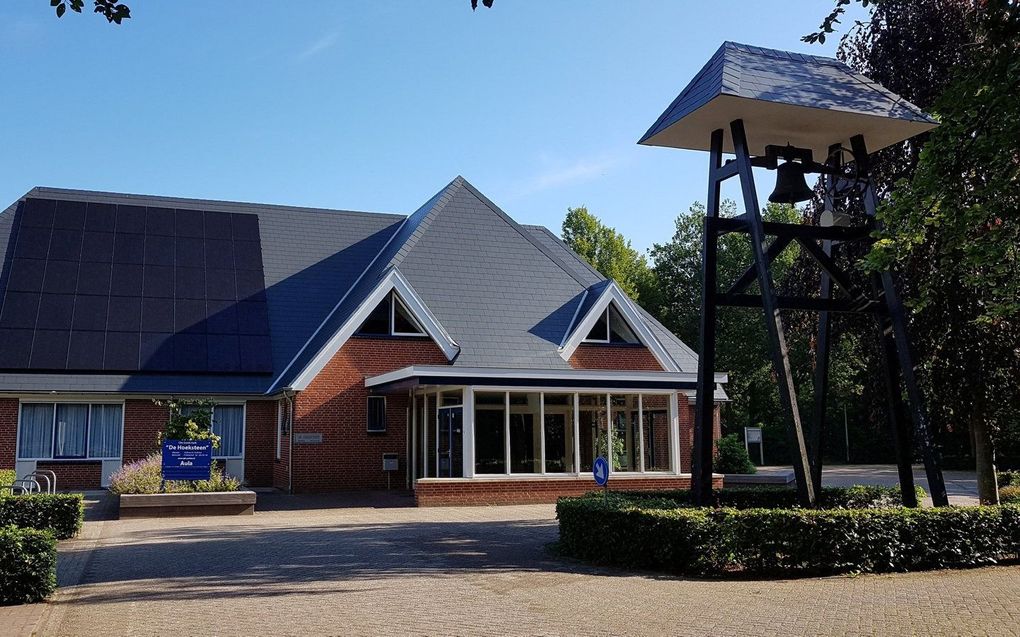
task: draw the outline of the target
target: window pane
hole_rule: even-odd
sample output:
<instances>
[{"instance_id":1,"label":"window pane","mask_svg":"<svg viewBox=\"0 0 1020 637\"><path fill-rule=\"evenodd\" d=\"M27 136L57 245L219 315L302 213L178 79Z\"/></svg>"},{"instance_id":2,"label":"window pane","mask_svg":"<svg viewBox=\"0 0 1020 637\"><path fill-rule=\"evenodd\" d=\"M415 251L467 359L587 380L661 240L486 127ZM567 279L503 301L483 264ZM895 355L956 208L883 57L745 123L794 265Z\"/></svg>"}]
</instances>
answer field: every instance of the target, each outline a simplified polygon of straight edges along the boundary
<instances>
[{"instance_id":1,"label":"window pane","mask_svg":"<svg viewBox=\"0 0 1020 637\"><path fill-rule=\"evenodd\" d=\"M454 406L461 405L463 401L462 396L462 390L453 390L451 391L445 391L440 393L440 406Z\"/></svg>"},{"instance_id":2,"label":"window pane","mask_svg":"<svg viewBox=\"0 0 1020 637\"><path fill-rule=\"evenodd\" d=\"M91 408L91 417L89 433L89 457L96 458L119 458L121 454L121 447L122 409L121 405L93 404Z\"/></svg>"},{"instance_id":3,"label":"window pane","mask_svg":"<svg viewBox=\"0 0 1020 637\"><path fill-rule=\"evenodd\" d=\"M642 397L643 417L644 459L646 471L670 471L670 466L669 395L646 395Z\"/></svg>"},{"instance_id":4,"label":"window pane","mask_svg":"<svg viewBox=\"0 0 1020 637\"><path fill-rule=\"evenodd\" d=\"M395 297L394 318L394 333L407 334L425 334L422 329L413 318L411 314L399 297Z\"/></svg>"},{"instance_id":5,"label":"window pane","mask_svg":"<svg viewBox=\"0 0 1020 637\"><path fill-rule=\"evenodd\" d=\"M606 313L604 311L599 317L587 336L585 340L604 342L608 340L608 329L606 317Z\"/></svg>"},{"instance_id":6,"label":"window pane","mask_svg":"<svg viewBox=\"0 0 1020 637\"><path fill-rule=\"evenodd\" d=\"M56 429L54 439L54 457L66 457L79 458L86 456L86 440L88 416L88 405L82 404L58 404L56 408Z\"/></svg>"},{"instance_id":7,"label":"window pane","mask_svg":"<svg viewBox=\"0 0 1020 637\"><path fill-rule=\"evenodd\" d=\"M636 344L640 342L636 335L614 306L609 306L609 324L610 342L615 343L623 343Z\"/></svg>"},{"instance_id":8,"label":"window pane","mask_svg":"<svg viewBox=\"0 0 1020 637\"><path fill-rule=\"evenodd\" d=\"M482 474L505 473L505 450L504 443L505 421L505 394L501 392L480 392L476 395L475 424L475 473Z\"/></svg>"},{"instance_id":9,"label":"window pane","mask_svg":"<svg viewBox=\"0 0 1020 637\"><path fill-rule=\"evenodd\" d=\"M613 471L636 471L640 469L638 454L638 396L635 394L611 395L612 423Z\"/></svg>"},{"instance_id":10,"label":"window pane","mask_svg":"<svg viewBox=\"0 0 1020 637\"><path fill-rule=\"evenodd\" d=\"M242 453L244 432L243 419L243 413L244 409L242 405L218 405L214 407L213 414L212 432L220 437L219 448L213 450L213 457L239 457Z\"/></svg>"},{"instance_id":11,"label":"window pane","mask_svg":"<svg viewBox=\"0 0 1020 637\"><path fill-rule=\"evenodd\" d=\"M606 408L606 394L580 394L579 399L579 427L580 459L581 471L592 471L594 458L600 455L604 456L606 452L607 419Z\"/></svg>"},{"instance_id":12,"label":"window pane","mask_svg":"<svg viewBox=\"0 0 1020 637\"><path fill-rule=\"evenodd\" d=\"M386 432L386 408L385 397L377 396L371 396L367 398L367 430L371 432Z\"/></svg>"},{"instance_id":13,"label":"window pane","mask_svg":"<svg viewBox=\"0 0 1020 637\"><path fill-rule=\"evenodd\" d=\"M573 394L544 394L545 447L546 461L545 472L555 473L574 472L573 456L574 450L573 421Z\"/></svg>"},{"instance_id":14,"label":"window pane","mask_svg":"<svg viewBox=\"0 0 1020 637\"><path fill-rule=\"evenodd\" d=\"M54 405L50 403L39 404L33 403L26 403L21 406L21 419L19 441L18 457L24 459L51 457L52 447L52 434Z\"/></svg>"},{"instance_id":15,"label":"window pane","mask_svg":"<svg viewBox=\"0 0 1020 637\"><path fill-rule=\"evenodd\" d=\"M541 473L541 429L539 424L541 395L537 393L512 393L510 397L511 406L510 423L510 469L512 473Z\"/></svg>"},{"instance_id":16,"label":"window pane","mask_svg":"<svg viewBox=\"0 0 1020 637\"><path fill-rule=\"evenodd\" d=\"M358 334L375 335L390 335L390 295L387 296L372 312L359 329Z\"/></svg>"}]
</instances>

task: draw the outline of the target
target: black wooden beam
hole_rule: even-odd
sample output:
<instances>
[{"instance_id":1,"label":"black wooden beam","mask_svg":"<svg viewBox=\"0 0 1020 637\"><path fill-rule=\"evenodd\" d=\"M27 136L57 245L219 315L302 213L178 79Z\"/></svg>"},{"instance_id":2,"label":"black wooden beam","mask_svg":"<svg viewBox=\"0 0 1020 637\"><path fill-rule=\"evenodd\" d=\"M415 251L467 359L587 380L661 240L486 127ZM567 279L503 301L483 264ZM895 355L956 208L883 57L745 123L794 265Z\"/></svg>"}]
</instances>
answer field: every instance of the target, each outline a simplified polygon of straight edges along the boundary
<instances>
[{"instance_id":1,"label":"black wooden beam","mask_svg":"<svg viewBox=\"0 0 1020 637\"><path fill-rule=\"evenodd\" d=\"M884 309L880 302L872 300L861 301L854 299L826 299L814 297L802 297L774 295L775 302L778 308L783 310L822 311L846 313L871 313L880 312ZM716 304L721 306L755 308L763 306L763 297L759 295L722 293L716 295Z\"/></svg>"},{"instance_id":2,"label":"black wooden beam","mask_svg":"<svg viewBox=\"0 0 1020 637\"><path fill-rule=\"evenodd\" d=\"M851 298L863 298L864 294L852 281L849 275L837 266L831 255L831 242L826 242L830 245L829 253L811 239L797 238L798 243L812 256L822 269L824 275L837 283L843 291Z\"/></svg>"},{"instance_id":3,"label":"black wooden beam","mask_svg":"<svg viewBox=\"0 0 1020 637\"><path fill-rule=\"evenodd\" d=\"M700 349L698 359L698 367L692 460L692 479L691 484L692 498L695 504L706 506L711 504L714 445L715 342L716 328L717 254L718 233L715 227L719 220L721 179L718 174L722 163L723 129L717 129L711 133L709 184L703 235L702 274L702 297L700 323Z\"/></svg>"},{"instance_id":4,"label":"black wooden beam","mask_svg":"<svg viewBox=\"0 0 1020 637\"><path fill-rule=\"evenodd\" d=\"M767 245L752 173L751 157L748 150L743 121L738 119L730 124L735 157L738 169L747 221L744 225L748 230L759 283L770 352L779 387L780 403L788 419L788 435L800 503L806 507L814 507L817 502L816 486L811 473L805 438L797 403L796 391L779 307L776 302L771 274L765 255Z\"/></svg>"},{"instance_id":5,"label":"black wooden beam","mask_svg":"<svg viewBox=\"0 0 1020 637\"><path fill-rule=\"evenodd\" d=\"M744 272L731 286L728 290L726 294L736 294L742 292L755 280L757 275L756 266L752 263ZM771 265L779 254L792 242L792 237L776 237L769 246L765 253L767 263Z\"/></svg>"},{"instance_id":6,"label":"black wooden beam","mask_svg":"<svg viewBox=\"0 0 1020 637\"><path fill-rule=\"evenodd\" d=\"M907 330L905 310L897 292L891 271L880 272L880 282L888 311L898 362L908 398L914 428L915 440L920 446L930 493L935 506L949 506L937 442L926 411L922 394L917 381L914 355ZM859 174L867 180L870 176L869 157L863 136L857 135L850 139L852 150ZM873 184L868 180L863 197L866 215L874 221L877 209L877 196ZM906 485L901 484L901 488L905 491Z\"/></svg>"},{"instance_id":7,"label":"black wooden beam","mask_svg":"<svg viewBox=\"0 0 1020 637\"><path fill-rule=\"evenodd\" d=\"M812 225L779 223L775 222L762 222L762 226L765 235L788 237L792 239L802 238L820 240L828 240L846 242L871 240L872 227L866 226L845 227L835 226L824 227ZM736 232L750 233L748 222L743 217L720 217L717 226L717 231L721 234Z\"/></svg>"}]
</instances>

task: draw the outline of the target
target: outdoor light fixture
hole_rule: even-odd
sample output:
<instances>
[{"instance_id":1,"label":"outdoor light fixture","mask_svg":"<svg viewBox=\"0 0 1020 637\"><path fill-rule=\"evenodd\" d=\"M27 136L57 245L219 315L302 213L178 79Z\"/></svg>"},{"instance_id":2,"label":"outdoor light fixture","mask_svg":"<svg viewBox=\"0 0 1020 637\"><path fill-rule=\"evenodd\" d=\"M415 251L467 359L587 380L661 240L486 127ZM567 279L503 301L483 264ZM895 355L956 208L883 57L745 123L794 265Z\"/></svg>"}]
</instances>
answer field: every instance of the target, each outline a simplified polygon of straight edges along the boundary
<instances>
[{"instance_id":1,"label":"outdoor light fixture","mask_svg":"<svg viewBox=\"0 0 1020 637\"><path fill-rule=\"evenodd\" d=\"M891 408L889 413L904 505L917 506L912 470L913 444L919 446L933 502L938 506L949 505L936 445L914 371L917 367L908 342L905 313L890 271L872 274L868 285L859 285L858 276L835 257L845 243L871 244L876 226L877 195L869 178L870 154L937 127L937 122L914 105L834 59L726 42L642 137L639 144L709 151L709 186L704 223L703 279L691 494L695 502L708 505L712 497L713 462L715 335L718 306L761 308L782 409L786 418L799 499L804 506L815 506L820 484L830 349L830 317L833 312L870 313L876 320ZM812 428L803 427L781 313L782 309L819 312ZM818 225L763 222L752 169L776 170L778 181L768 201L793 204L813 198L805 175L821 174L823 211ZM820 266L820 296L780 296L775 292L770 266L793 243ZM754 261L728 288L718 280L718 238L733 233L748 235ZM744 212L736 217L721 216L721 184L734 176L739 180ZM901 379L910 409L910 423L900 415ZM846 213L849 205L864 207L858 224ZM747 292L755 282L760 293Z\"/></svg>"}]
</instances>

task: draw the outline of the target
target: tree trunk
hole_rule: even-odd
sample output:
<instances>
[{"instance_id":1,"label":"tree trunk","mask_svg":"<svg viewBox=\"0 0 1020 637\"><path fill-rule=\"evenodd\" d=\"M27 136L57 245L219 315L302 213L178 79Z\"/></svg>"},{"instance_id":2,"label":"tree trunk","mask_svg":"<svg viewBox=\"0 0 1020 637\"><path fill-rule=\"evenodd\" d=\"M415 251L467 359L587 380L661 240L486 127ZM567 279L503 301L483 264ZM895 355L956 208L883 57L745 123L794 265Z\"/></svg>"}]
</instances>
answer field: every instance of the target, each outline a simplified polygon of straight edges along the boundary
<instances>
[{"instance_id":1,"label":"tree trunk","mask_svg":"<svg viewBox=\"0 0 1020 637\"><path fill-rule=\"evenodd\" d=\"M999 505L999 500L995 466L994 448L987 422L979 413L975 412L971 416L970 421L974 444L979 500L982 505Z\"/></svg>"}]
</instances>

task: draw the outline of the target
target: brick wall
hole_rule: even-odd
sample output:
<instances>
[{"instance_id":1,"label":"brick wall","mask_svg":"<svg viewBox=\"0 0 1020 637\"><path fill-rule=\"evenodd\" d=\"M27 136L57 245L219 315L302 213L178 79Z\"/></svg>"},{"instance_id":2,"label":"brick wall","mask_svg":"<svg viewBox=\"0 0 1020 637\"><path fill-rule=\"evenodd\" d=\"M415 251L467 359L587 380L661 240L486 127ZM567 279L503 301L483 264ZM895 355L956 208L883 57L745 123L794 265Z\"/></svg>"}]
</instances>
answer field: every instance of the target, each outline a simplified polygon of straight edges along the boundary
<instances>
[{"instance_id":1,"label":"brick wall","mask_svg":"<svg viewBox=\"0 0 1020 637\"><path fill-rule=\"evenodd\" d=\"M36 470L51 470L57 475L57 488L61 490L86 489L96 489L100 488L102 468L102 461L39 461L36 466Z\"/></svg>"},{"instance_id":2,"label":"brick wall","mask_svg":"<svg viewBox=\"0 0 1020 637\"><path fill-rule=\"evenodd\" d=\"M139 460L160 450L157 440L160 432L165 428L169 413L167 406L159 406L148 399L127 399L124 406L124 433L122 458L125 464Z\"/></svg>"},{"instance_id":3,"label":"brick wall","mask_svg":"<svg viewBox=\"0 0 1020 637\"><path fill-rule=\"evenodd\" d=\"M294 444L293 475L295 492L387 488L386 475L382 470L382 453L398 453L400 470L390 475L392 488L404 488L407 465L406 436L408 400L406 391L386 396L387 432L380 434L366 433L366 400L368 392L364 385L365 378L415 364L428 365L448 364L445 355L430 339L355 338L349 340L295 400L294 433L322 433L321 444Z\"/></svg>"},{"instance_id":4,"label":"brick wall","mask_svg":"<svg viewBox=\"0 0 1020 637\"><path fill-rule=\"evenodd\" d=\"M12 398L1 398L0 403L0 469L11 469L15 468L17 428L19 400Z\"/></svg>"},{"instance_id":5,"label":"brick wall","mask_svg":"<svg viewBox=\"0 0 1020 637\"><path fill-rule=\"evenodd\" d=\"M681 394L680 399L680 438L681 470L687 472L691 472L693 461L693 444L694 436L693 425L695 417L695 404L687 404L686 398ZM714 422L713 439L716 443L722 436L721 421L721 403L716 403L714 407Z\"/></svg>"},{"instance_id":6,"label":"brick wall","mask_svg":"<svg viewBox=\"0 0 1020 637\"><path fill-rule=\"evenodd\" d=\"M648 349L643 346L581 343L569 360L571 367L579 369L595 369L641 371L662 371L662 367Z\"/></svg>"},{"instance_id":7,"label":"brick wall","mask_svg":"<svg viewBox=\"0 0 1020 637\"><path fill-rule=\"evenodd\" d=\"M277 402L265 400L250 400L246 402L245 419L245 459L244 466L245 482L250 486L273 486L274 480L277 417Z\"/></svg>"},{"instance_id":8,"label":"brick wall","mask_svg":"<svg viewBox=\"0 0 1020 637\"><path fill-rule=\"evenodd\" d=\"M494 505L507 504L553 503L561 496L577 496L599 489L589 476L573 478L532 478L493 480L487 479L424 479L416 482L415 499L418 506ZM628 478L618 476L609 482L609 490L641 490L690 489L690 475L672 476ZM722 476L713 479L713 487L722 487Z\"/></svg>"}]
</instances>

